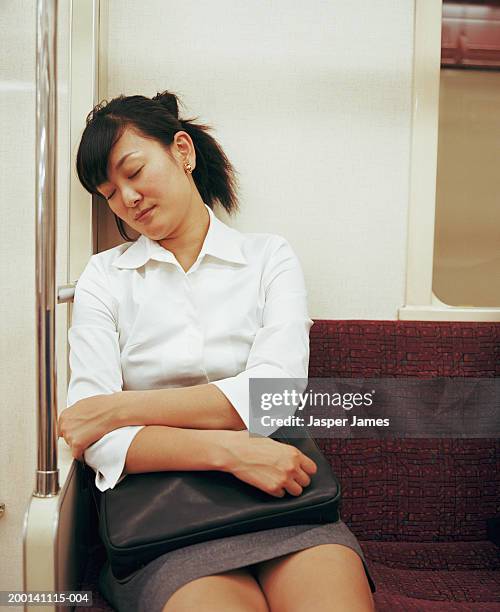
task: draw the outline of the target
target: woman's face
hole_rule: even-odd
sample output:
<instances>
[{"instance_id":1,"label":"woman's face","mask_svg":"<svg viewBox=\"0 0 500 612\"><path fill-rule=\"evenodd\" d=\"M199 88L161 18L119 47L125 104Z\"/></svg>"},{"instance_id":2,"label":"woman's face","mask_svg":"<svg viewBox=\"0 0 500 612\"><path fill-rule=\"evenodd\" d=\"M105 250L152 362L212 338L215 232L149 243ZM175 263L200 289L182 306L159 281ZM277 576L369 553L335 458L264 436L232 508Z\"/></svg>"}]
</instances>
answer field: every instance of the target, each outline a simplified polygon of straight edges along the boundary
<instances>
[{"instance_id":1,"label":"woman's face","mask_svg":"<svg viewBox=\"0 0 500 612\"><path fill-rule=\"evenodd\" d=\"M170 148L172 158L160 142L143 137L131 129L126 129L111 150L108 162L107 181L98 186L98 190L107 200L112 211L132 228L154 240L174 237L189 214L193 199L193 194L197 191L191 176L185 173L183 164L186 159L194 168L195 154L191 139L187 133L182 131L177 132ZM147 215L139 216L148 209Z\"/></svg>"}]
</instances>

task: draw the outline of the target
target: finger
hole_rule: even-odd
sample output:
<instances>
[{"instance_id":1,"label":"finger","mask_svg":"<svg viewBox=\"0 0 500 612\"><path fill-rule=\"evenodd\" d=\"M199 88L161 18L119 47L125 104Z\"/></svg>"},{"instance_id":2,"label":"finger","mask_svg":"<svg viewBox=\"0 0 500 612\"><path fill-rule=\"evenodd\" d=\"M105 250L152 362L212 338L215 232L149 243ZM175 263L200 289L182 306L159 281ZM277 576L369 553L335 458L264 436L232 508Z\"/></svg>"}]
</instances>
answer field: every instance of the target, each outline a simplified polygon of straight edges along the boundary
<instances>
[{"instance_id":1,"label":"finger","mask_svg":"<svg viewBox=\"0 0 500 612\"><path fill-rule=\"evenodd\" d=\"M285 496L286 492L284 488L279 488L281 489L277 489L270 491L268 491L270 495L275 496L273 497L281 498Z\"/></svg>"},{"instance_id":2,"label":"finger","mask_svg":"<svg viewBox=\"0 0 500 612\"><path fill-rule=\"evenodd\" d=\"M299 496L302 494L303 490L302 486L294 480L290 480L286 485L286 489L291 495L295 496Z\"/></svg>"},{"instance_id":3,"label":"finger","mask_svg":"<svg viewBox=\"0 0 500 612\"><path fill-rule=\"evenodd\" d=\"M300 464L303 470L309 474L315 474L317 470L317 466L315 462L304 454L303 453L300 462Z\"/></svg>"},{"instance_id":4,"label":"finger","mask_svg":"<svg viewBox=\"0 0 500 612\"><path fill-rule=\"evenodd\" d=\"M296 475L294 477L295 481L299 483L302 487L306 487L310 484L311 480L310 476L300 468L299 467L296 471Z\"/></svg>"},{"instance_id":5,"label":"finger","mask_svg":"<svg viewBox=\"0 0 500 612\"><path fill-rule=\"evenodd\" d=\"M58 422L58 437L64 437L64 430L61 422Z\"/></svg>"}]
</instances>

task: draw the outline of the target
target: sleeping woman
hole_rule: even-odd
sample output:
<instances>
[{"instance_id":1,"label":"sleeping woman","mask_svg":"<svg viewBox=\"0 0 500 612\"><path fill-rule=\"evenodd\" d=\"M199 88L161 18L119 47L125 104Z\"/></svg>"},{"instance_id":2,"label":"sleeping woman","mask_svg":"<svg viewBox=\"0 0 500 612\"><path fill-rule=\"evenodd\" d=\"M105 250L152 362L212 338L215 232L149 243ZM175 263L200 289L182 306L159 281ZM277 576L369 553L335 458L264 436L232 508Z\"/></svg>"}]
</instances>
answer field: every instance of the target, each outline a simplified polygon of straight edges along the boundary
<instances>
[{"instance_id":1,"label":"sleeping woman","mask_svg":"<svg viewBox=\"0 0 500 612\"><path fill-rule=\"evenodd\" d=\"M69 335L71 376L66 407L59 418L59 430L77 459L83 459L95 472L95 485L102 491L115 487L127 474L171 470L223 470L273 496L300 495L317 469L313 461L294 447L267 437L249 437L249 378L308 378L310 317L301 265L286 239L270 233L242 233L224 224L212 211L217 204L231 214L238 208L234 168L206 125L179 116L177 95L166 91L151 99L141 95L121 96L98 105L88 116L77 154L77 172L82 185L112 210L125 243L92 256L77 283ZM118 612L251 611L295 612L372 611L375 586L359 543L342 519L334 523L288 526L198 543L163 554L124 580L114 577L107 562L102 569L98 583L104 596ZM126 235L125 224L140 234L135 240Z\"/></svg>"}]
</instances>

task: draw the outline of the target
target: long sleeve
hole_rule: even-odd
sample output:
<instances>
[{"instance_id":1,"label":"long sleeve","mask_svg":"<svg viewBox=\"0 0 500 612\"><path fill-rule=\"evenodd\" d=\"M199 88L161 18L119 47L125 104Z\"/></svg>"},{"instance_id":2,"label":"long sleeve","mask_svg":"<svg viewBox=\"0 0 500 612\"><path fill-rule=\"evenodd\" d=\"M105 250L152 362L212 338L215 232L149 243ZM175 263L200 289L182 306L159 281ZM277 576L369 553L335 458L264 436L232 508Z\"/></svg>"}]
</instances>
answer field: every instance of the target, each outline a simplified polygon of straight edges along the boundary
<instances>
[{"instance_id":1,"label":"long sleeve","mask_svg":"<svg viewBox=\"0 0 500 612\"><path fill-rule=\"evenodd\" d=\"M262 326L257 332L251 348L245 370L235 376L213 382L225 395L237 411L248 429L250 420L249 407L249 378L287 378L308 379L309 347L309 331L313 322L308 316L306 291L303 273L299 262L288 242L280 237L268 259L263 272L262 281L265 291L265 301ZM268 435L273 432L267 428Z\"/></svg>"},{"instance_id":2,"label":"long sleeve","mask_svg":"<svg viewBox=\"0 0 500 612\"><path fill-rule=\"evenodd\" d=\"M72 319L72 325L68 333L70 352L69 360L71 375L67 396L67 408L82 399L100 394L109 394L121 391L123 386L117 325L117 305L110 292L105 270L100 265L97 256L92 256L77 284L75 291ZM127 451L134 437L143 426L127 426L111 431L86 449L84 456L85 462L96 471L96 486L102 491L113 487L126 476L123 472Z\"/></svg>"}]
</instances>

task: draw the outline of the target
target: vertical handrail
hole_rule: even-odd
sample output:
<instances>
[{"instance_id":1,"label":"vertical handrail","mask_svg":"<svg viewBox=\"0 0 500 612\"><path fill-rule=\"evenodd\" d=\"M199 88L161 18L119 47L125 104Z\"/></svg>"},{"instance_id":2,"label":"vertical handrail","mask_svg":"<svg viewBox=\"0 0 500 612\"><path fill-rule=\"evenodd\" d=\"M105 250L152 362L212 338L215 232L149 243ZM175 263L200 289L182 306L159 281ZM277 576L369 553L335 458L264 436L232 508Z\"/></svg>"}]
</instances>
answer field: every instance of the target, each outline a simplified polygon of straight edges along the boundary
<instances>
[{"instance_id":1,"label":"vertical handrail","mask_svg":"<svg viewBox=\"0 0 500 612\"><path fill-rule=\"evenodd\" d=\"M55 352L55 271L56 221L56 160L57 126L56 53L57 21L57 0L37 0L36 96L36 220L35 224L36 238L36 334L37 410L37 432L38 440L36 481L34 495L38 497L51 497L59 492L59 472L57 466L57 394Z\"/></svg>"}]
</instances>

